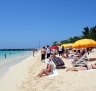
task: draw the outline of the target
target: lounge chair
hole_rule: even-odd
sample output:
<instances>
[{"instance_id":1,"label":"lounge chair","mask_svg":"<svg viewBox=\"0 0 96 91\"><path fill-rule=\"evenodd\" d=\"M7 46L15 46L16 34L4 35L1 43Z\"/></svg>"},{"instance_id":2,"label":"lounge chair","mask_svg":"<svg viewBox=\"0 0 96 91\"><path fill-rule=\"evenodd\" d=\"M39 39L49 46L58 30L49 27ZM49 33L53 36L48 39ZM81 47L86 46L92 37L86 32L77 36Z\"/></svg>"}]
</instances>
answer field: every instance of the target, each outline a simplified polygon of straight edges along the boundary
<instances>
[{"instance_id":1,"label":"lounge chair","mask_svg":"<svg viewBox=\"0 0 96 91\"><path fill-rule=\"evenodd\" d=\"M86 66L88 60L89 61L88 57L87 59L87 53L85 53L80 59L75 62L73 62L73 66Z\"/></svg>"}]
</instances>

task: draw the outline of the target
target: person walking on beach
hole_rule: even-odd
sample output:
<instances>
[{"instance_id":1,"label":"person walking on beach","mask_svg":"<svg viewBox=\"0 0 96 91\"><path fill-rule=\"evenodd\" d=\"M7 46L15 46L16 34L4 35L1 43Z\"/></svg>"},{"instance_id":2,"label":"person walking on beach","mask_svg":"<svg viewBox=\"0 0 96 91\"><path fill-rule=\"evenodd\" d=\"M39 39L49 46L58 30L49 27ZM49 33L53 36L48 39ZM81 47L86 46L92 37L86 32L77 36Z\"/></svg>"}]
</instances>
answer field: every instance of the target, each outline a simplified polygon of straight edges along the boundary
<instances>
[{"instance_id":1,"label":"person walking on beach","mask_svg":"<svg viewBox=\"0 0 96 91\"><path fill-rule=\"evenodd\" d=\"M51 53L51 50L48 44L47 47L46 51L47 59L49 58Z\"/></svg>"},{"instance_id":2,"label":"person walking on beach","mask_svg":"<svg viewBox=\"0 0 96 91\"><path fill-rule=\"evenodd\" d=\"M33 55L34 58L35 50L36 49L32 49Z\"/></svg>"},{"instance_id":3,"label":"person walking on beach","mask_svg":"<svg viewBox=\"0 0 96 91\"><path fill-rule=\"evenodd\" d=\"M59 44L58 49L59 56L62 56L62 46L60 45Z\"/></svg>"},{"instance_id":4,"label":"person walking on beach","mask_svg":"<svg viewBox=\"0 0 96 91\"><path fill-rule=\"evenodd\" d=\"M45 56L46 52L45 47L44 45L43 48L41 50L41 62L45 60Z\"/></svg>"}]
</instances>

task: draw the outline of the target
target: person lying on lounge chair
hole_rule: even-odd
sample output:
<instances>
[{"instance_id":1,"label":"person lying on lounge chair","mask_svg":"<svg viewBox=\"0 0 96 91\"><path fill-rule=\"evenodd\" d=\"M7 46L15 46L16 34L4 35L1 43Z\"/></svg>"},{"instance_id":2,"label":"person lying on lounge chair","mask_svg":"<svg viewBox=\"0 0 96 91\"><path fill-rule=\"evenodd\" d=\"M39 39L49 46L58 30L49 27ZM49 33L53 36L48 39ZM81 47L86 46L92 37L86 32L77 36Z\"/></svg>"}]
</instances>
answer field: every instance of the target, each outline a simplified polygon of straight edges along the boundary
<instances>
[{"instance_id":1,"label":"person lying on lounge chair","mask_svg":"<svg viewBox=\"0 0 96 91\"><path fill-rule=\"evenodd\" d=\"M69 71L76 71L87 70L92 69L96 69L96 63L94 64L84 66L80 66L71 68L67 68L66 71L66 72Z\"/></svg>"}]
</instances>

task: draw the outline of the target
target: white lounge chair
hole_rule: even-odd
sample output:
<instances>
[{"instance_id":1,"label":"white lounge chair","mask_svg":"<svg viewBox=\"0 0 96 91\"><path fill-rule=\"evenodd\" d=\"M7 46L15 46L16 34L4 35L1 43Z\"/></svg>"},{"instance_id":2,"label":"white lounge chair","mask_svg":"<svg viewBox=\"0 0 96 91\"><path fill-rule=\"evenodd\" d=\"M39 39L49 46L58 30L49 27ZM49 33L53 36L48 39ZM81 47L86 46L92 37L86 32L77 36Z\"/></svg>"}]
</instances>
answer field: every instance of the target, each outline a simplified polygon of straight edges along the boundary
<instances>
[{"instance_id":1,"label":"white lounge chair","mask_svg":"<svg viewBox=\"0 0 96 91\"><path fill-rule=\"evenodd\" d=\"M87 53L85 53L80 59L73 63L73 67L74 66L86 65L87 64L87 60L88 62L89 60L87 57Z\"/></svg>"}]
</instances>

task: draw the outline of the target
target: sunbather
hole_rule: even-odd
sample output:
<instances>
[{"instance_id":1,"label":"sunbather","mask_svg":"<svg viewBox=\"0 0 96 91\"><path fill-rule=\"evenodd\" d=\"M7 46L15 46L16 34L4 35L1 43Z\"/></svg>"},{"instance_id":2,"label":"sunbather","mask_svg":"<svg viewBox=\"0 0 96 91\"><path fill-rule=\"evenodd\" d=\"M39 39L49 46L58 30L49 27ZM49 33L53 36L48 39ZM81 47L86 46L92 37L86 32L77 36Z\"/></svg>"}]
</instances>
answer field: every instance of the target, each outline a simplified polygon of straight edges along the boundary
<instances>
[{"instance_id":1,"label":"sunbather","mask_svg":"<svg viewBox=\"0 0 96 91\"><path fill-rule=\"evenodd\" d=\"M96 69L96 63L94 64L84 66L80 66L71 68L67 68L66 71L66 72L69 71L78 71L91 69Z\"/></svg>"},{"instance_id":2,"label":"sunbather","mask_svg":"<svg viewBox=\"0 0 96 91\"><path fill-rule=\"evenodd\" d=\"M50 59L46 59L45 61L47 64L47 65L46 69L42 69L41 72L35 77L42 77L44 75L48 76L48 75L52 74L55 68L55 66Z\"/></svg>"},{"instance_id":3,"label":"sunbather","mask_svg":"<svg viewBox=\"0 0 96 91\"><path fill-rule=\"evenodd\" d=\"M92 69L96 69L96 62L95 64L91 64Z\"/></svg>"}]
</instances>

